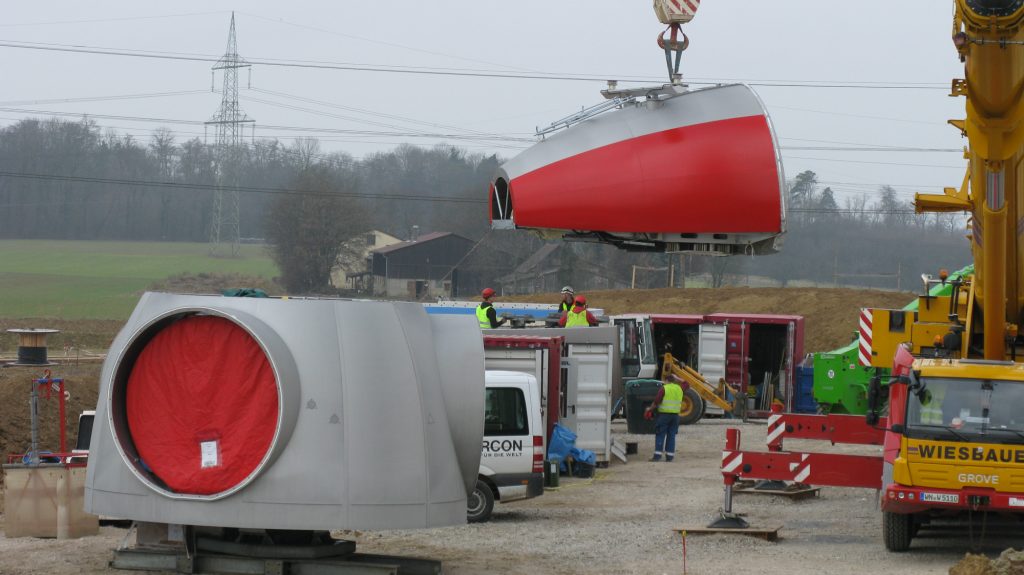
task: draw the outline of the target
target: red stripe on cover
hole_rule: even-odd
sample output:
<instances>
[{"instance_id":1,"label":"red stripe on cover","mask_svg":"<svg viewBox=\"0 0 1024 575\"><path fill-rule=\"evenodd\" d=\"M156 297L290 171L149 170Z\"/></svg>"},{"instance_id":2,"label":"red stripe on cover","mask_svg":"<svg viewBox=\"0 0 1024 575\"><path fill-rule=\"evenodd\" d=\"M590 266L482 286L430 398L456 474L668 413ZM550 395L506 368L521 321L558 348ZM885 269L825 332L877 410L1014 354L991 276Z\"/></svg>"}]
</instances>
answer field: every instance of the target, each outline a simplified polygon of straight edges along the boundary
<instances>
[{"instance_id":1,"label":"red stripe on cover","mask_svg":"<svg viewBox=\"0 0 1024 575\"><path fill-rule=\"evenodd\" d=\"M766 117L748 116L671 129L596 148L542 167L512 180L511 190L515 224L519 227L615 232L772 233L781 231L781 189L774 143Z\"/></svg>"}]
</instances>

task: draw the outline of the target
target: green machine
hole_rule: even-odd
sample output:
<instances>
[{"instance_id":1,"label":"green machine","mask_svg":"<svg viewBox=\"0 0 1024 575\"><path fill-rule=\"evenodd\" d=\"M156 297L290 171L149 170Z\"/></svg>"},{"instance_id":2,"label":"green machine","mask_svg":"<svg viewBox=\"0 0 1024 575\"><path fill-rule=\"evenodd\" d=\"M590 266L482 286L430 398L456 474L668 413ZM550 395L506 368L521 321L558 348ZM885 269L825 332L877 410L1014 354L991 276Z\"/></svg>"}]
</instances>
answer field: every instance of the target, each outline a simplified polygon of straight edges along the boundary
<instances>
[{"instance_id":1,"label":"green machine","mask_svg":"<svg viewBox=\"0 0 1024 575\"><path fill-rule=\"evenodd\" d=\"M813 353L813 395L821 413L854 414L865 414L867 410L867 393L869 381L875 374L875 368L858 364L858 351L859 343L856 339L847 345L832 351ZM883 372L888 370L877 370Z\"/></svg>"},{"instance_id":2,"label":"green machine","mask_svg":"<svg viewBox=\"0 0 1024 575\"><path fill-rule=\"evenodd\" d=\"M862 415L867 412L867 393L869 381L876 373L884 378L890 370L873 368L860 365L858 361L858 347L859 343L856 333L852 342L845 346L832 351L812 353L813 371L813 396L819 407L819 412L828 413ZM948 282L933 287L928 293L933 296L950 295L952 287ZM963 276L973 274L974 268L970 265L950 275L950 279L957 279ZM916 298L912 303L904 307L904 311L917 311L918 302Z\"/></svg>"}]
</instances>

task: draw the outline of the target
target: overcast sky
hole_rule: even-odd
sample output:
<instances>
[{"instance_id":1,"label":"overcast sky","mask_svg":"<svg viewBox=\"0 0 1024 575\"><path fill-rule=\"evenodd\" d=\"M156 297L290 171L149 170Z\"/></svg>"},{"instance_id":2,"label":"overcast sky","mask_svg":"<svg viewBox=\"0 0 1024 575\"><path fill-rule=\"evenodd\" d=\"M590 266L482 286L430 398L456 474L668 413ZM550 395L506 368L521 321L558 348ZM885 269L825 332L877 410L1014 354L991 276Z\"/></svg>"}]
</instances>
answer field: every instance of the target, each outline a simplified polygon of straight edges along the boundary
<instances>
[{"instance_id":1,"label":"overcast sky","mask_svg":"<svg viewBox=\"0 0 1024 575\"><path fill-rule=\"evenodd\" d=\"M513 156L535 129L601 99L602 79L642 79L622 86L653 84L666 78L664 58L654 41L662 29L648 1L599 0L568 2L554 0L390 2L217 0L167 2L109 1L6 2L0 29L0 42L99 47L121 52L218 56L224 53L231 10L235 10L240 55L251 60L418 70L472 71L484 74L586 76L591 81L432 75L306 67L255 65L252 70L252 89L246 89L248 74L242 72L242 107L256 122L256 137L277 137L286 142L303 135L319 136L327 150L344 150L358 157L405 142L431 146L442 139L410 136L414 133L468 135L446 141L475 151ZM964 100L948 97L949 80L964 73L951 42L952 0L867 0L856 2L809 0L705 0L696 19L684 28L692 41L683 63L684 76L694 82L752 82L768 107L783 145L787 178L809 168L841 194L873 194L880 184L893 184L909 200L914 191L936 192L961 183L965 162L957 152L861 151L864 147L959 148L966 143L945 120L963 116ZM165 125L182 138L203 136L202 122L216 112L221 96L211 92L210 62L24 49L0 47L0 122L9 123L41 111L97 115L96 123L146 139L156 126ZM797 87L760 86L764 84L863 84L903 88ZM109 97L171 92L175 94L129 99ZM351 134L344 130L381 131L390 135ZM45 100L99 98L91 101L51 102ZM284 127L314 128L325 132L288 130ZM478 140L480 133L500 139ZM839 146L858 150L820 150Z\"/></svg>"}]
</instances>

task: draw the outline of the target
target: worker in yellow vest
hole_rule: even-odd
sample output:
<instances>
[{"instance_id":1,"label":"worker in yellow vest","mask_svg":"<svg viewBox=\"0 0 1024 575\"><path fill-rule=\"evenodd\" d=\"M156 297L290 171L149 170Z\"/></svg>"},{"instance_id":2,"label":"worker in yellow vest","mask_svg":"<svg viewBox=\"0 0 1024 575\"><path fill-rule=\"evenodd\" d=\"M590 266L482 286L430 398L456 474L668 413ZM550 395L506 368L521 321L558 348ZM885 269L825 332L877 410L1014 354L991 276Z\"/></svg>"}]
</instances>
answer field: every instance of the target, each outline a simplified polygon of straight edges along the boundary
<instances>
[{"instance_id":1,"label":"worker in yellow vest","mask_svg":"<svg viewBox=\"0 0 1024 575\"><path fill-rule=\"evenodd\" d=\"M562 299L559 304L559 314L565 313L571 310L574 305L574 300L575 296L573 288L567 285L561 289L561 295Z\"/></svg>"},{"instance_id":2,"label":"worker in yellow vest","mask_svg":"<svg viewBox=\"0 0 1024 575\"><path fill-rule=\"evenodd\" d=\"M481 329L491 329L499 327L505 323L505 319L498 320L496 311L491 300L495 295L496 291L489 287L482 290L481 294L483 301L476 309L476 315Z\"/></svg>"},{"instance_id":3,"label":"worker in yellow vest","mask_svg":"<svg viewBox=\"0 0 1024 575\"><path fill-rule=\"evenodd\" d=\"M664 454L664 460L670 462L674 460L676 437L680 422L679 414L683 405L685 383L681 384L674 379L664 383L658 392L653 403L645 410L647 419L656 412L655 429L655 451L650 461L661 461Z\"/></svg>"},{"instance_id":4,"label":"worker in yellow vest","mask_svg":"<svg viewBox=\"0 0 1024 575\"><path fill-rule=\"evenodd\" d=\"M577 327L598 326L598 321L587 309L587 299L582 295L577 295L574 300L574 306L570 309L562 314L559 323L559 327Z\"/></svg>"}]
</instances>

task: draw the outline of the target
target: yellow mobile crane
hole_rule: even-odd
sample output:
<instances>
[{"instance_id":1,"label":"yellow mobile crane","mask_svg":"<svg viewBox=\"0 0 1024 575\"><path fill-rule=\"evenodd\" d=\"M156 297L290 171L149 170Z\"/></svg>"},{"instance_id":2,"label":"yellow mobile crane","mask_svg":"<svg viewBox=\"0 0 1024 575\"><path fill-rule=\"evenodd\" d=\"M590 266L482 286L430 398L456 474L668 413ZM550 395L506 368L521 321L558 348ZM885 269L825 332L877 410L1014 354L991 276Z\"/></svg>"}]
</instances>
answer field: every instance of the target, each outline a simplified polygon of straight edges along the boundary
<instances>
[{"instance_id":1,"label":"yellow mobile crane","mask_svg":"<svg viewBox=\"0 0 1024 575\"><path fill-rule=\"evenodd\" d=\"M1024 519L1024 341L1017 330L1024 317L1024 0L955 0L952 41L965 67L965 78L952 81L952 96L966 98L966 118L949 122L967 138L968 171L961 186L935 195L917 194L915 203L917 212L969 212L974 272L955 279L925 277L925 291L916 310L862 309L860 321L860 360L863 365L894 368L887 387L875 377L869 389L867 419L846 415L811 416L776 412L768 422L769 453L740 451L740 430L728 430L722 468L726 488L725 523L742 524L731 512L731 487L740 477L797 481L818 485L854 486L881 489L883 540L890 551L905 551L919 531L938 518L993 514ZM882 456L787 452L783 448L783 437L884 446ZM927 295L938 283L950 289L932 291L949 295ZM887 395L888 415L881 413Z\"/></svg>"}]
</instances>

